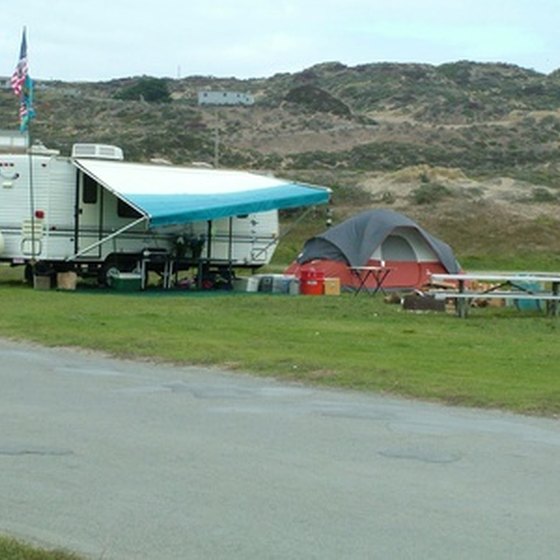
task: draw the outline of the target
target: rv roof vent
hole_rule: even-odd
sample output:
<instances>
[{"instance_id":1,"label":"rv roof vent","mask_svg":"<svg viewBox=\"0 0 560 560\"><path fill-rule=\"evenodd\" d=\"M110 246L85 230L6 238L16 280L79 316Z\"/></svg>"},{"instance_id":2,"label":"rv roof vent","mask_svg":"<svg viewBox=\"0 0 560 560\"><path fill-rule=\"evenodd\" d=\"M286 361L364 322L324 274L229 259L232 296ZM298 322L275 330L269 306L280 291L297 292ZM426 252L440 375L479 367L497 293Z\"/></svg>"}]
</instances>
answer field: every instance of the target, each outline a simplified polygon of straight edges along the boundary
<instances>
[{"instance_id":1,"label":"rv roof vent","mask_svg":"<svg viewBox=\"0 0 560 560\"><path fill-rule=\"evenodd\" d=\"M122 149L116 146L99 144L74 144L72 150L72 158L79 158L104 159L115 160L123 160L124 158Z\"/></svg>"}]
</instances>

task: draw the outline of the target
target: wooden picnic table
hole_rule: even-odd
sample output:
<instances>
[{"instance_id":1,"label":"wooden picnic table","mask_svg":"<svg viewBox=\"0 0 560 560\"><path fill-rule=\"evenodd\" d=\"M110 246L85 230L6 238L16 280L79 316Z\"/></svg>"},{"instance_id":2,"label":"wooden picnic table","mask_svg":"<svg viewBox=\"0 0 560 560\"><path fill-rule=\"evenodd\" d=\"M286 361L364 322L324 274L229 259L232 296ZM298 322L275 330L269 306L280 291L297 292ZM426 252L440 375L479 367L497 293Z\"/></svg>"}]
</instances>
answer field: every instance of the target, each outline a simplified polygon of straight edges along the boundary
<instances>
[{"instance_id":1,"label":"wooden picnic table","mask_svg":"<svg viewBox=\"0 0 560 560\"><path fill-rule=\"evenodd\" d=\"M429 289L429 294L441 299L454 299L457 315L466 319L470 305L473 300L482 298L486 299L525 300L546 301L548 314L556 317L559 311L560 289L560 274L555 273L519 272L474 272L451 274L435 273L431 275L431 283L440 283L455 286L449 289ZM531 284L538 284L538 289L534 288ZM489 286L480 286L481 282Z\"/></svg>"}]
</instances>

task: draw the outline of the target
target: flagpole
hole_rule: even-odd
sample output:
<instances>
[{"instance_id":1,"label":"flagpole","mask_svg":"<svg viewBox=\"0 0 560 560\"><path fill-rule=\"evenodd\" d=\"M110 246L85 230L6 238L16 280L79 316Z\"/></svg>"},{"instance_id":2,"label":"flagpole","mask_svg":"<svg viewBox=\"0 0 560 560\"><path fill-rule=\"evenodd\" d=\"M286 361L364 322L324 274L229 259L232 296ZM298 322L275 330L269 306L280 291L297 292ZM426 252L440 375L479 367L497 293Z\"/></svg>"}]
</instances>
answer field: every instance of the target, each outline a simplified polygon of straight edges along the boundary
<instances>
[{"instance_id":1,"label":"flagpole","mask_svg":"<svg viewBox=\"0 0 560 560\"><path fill-rule=\"evenodd\" d=\"M14 92L18 97L20 102L19 114L20 120L20 131L22 134L27 132L27 140L28 144L27 148L29 167L29 195L31 238L31 263L34 268L36 260L36 235L35 226L36 222L34 192L33 177L33 165L32 152L31 129L30 123L35 115L33 107L33 81L29 75L29 71L27 53L27 46L26 29L24 26L23 31L19 57L16 67L11 79L11 85Z\"/></svg>"},{"instance_id":2,"label":"flagpole","mask_svg":"<svg viewBox=\"0 0 560 560\"><path fill-rule=\"evenodd\" d=\"M31 136L31 127L28 121L27 127L28 149L29 179L29 188L31 233L31 264L34 269L36 262L35 214L35 209L33 175L32 145Z\"/></svg>"},{"instance_id":3,"label":"flagpole","mask_svg":"<svg viewBox=\"0 0 560 560\"><path fill-rule=\"evenodd\" d=\"M30 219L31 229L31 264L35 274L36 256L37 258L36 245L36 221L34 191L34 174L33 169L32 146L33 148L31 129L31 121L34 115L33 104L33 82L29 74L29 69L27 59L27 44L26 29L24 26L23 35L23 39L25 52L24 54L26 62L25 74L25 78L22 89L20 103L21 101L21 122L20 126L23 128L22 132L27 131L28 146L29 188Z\"/></svg>"}]
</instances>

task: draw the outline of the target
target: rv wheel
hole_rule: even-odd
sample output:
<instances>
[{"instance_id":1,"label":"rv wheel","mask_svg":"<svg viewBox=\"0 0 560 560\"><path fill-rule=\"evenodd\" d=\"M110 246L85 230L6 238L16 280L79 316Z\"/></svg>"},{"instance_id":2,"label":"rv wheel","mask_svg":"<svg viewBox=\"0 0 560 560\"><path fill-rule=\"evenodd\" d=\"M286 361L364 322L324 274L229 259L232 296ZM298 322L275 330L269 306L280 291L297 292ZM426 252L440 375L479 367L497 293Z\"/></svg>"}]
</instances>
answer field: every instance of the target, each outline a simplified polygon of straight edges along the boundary
<instances>
[{"instance_id":1,"label":"rv wheel","mask_svg":"<svg viewBox=\"0 0 560 560\"><path fill-rule=\"evenodd\" d=\"M104 281L106 286L111 286L111 277L118 277L118 276L121 271L116 267L112 267L107 270Z\"/></svg>"},{"instance_id":2,"label":"rv wheel","mask_svg":"<svg viewBox=\"0 0 560 560\"><path fill-rule=\"evenodd\" d=\"M107 261L100 266L98 273L98 284L103 287L106 287L110 285L110 281L109 279L111 275L118 274L120 271L113 261Z\"/></svg>"},{"instance_id":3,"label":"rv wheel","mask_svg":"<svg viewBox=\"0 0 560 560\"><path fill-rule=\"evenodd\" d=\"M137 258L124 258L121 256L109 256L99 268L98 277L98 283L102 286L109 286L110 284L109 277L122 272L132 272L136 266L137 262Z\"/></svg>"}]
</instances>

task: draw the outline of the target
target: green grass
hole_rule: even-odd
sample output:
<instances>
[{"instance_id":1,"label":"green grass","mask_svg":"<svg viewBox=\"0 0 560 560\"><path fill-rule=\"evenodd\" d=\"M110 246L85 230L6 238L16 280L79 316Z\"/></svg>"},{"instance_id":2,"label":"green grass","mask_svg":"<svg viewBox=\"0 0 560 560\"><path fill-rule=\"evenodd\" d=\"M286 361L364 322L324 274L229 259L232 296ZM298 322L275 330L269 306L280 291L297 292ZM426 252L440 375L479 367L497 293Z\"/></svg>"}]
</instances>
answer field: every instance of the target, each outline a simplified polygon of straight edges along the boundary
<instances>
[{"instance_id":1,"label":"green grass","mask_svg":"<svg viewBox=\"0 0 560 560\"><path fill-rule=\"evenodd\" d=\"M48 550L41 548L29 546L9 537L0 536L0 558L3 560L79 560L80 557L71 553L59 550Z\"/></svg>"},{"instance_id":2,"label":"green grass","mask_svg":"<svg viewBox=\"0 0 560 560\"><path fill-rule=\"evenodd\" d=\"M117 356L135 358L152 358L166 362L217 365L286 379L337 387L385 393L470 406L495 407L526 413L554 415L560 413L560 376L556 375L560 353L558 342L560 321L540 314L504 308L474 310L466 322L448 314L420 314L403 311L400 306L385 304L380 297L344 295L337 297L291 296L210 292L197 294L152 292L129 294L95 291L62 292L33 290L14 282L0 283L0 336L31 340L52 346L73 346L105 351Z\"/></svg>"},{"instance_id":3,"label":"green grass","mask_svg":"<svg viewBox=\"0 0 560 560\"><path fill-rule=\"evenodd\" d=\"M555 272L560 271L560 254L549 250L544 252L531 251L523 254L515 253L500 253L469 255L463 256L458 259L462 267L467 270L495 270L518 271L532 271Z\"/></svg>"}]
</instances>

